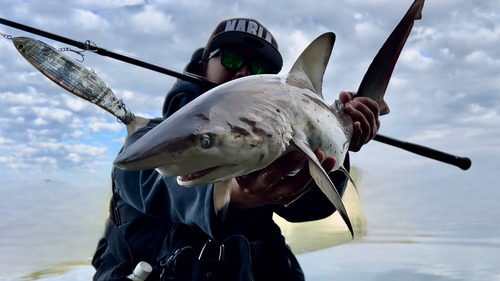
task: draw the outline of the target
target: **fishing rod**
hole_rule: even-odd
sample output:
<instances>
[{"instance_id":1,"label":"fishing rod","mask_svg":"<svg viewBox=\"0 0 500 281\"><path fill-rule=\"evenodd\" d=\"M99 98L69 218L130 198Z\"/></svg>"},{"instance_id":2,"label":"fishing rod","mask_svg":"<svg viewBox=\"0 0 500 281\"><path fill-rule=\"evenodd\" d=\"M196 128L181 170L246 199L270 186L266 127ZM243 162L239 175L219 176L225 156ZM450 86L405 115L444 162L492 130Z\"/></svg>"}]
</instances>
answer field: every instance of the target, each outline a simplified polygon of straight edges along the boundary
<instances>
[{"instance_id":1,"label":"fishing rod","mask_svg":"<svg viewBox=\"0 0 500 281\"><path fill-rule=\"evenodd\" d=\"M218 85L209 81L208 81L201 76L186 72L180 72L173 70L164 67L127 56L97 46L88 40L85 42L81 42L35 28L8 20L0 17L0 23L11 27L31 33L54 40L70 45L74 46L83 50L91 52L125 62L134 65L171 76L206 87L212 88Z\"/></svg>"},{"instance_id":2,"label":"fishing rod","mask_svg":"<svg viewBox=\"0 0 500 281\"><path fill-rule=\"evenodd\" d=\"M0 23L11 27L31 33L54 40L88 51L115 59L144 68L161 73L205 87L209 89L218 86L201 76L186 72L180 72L157 65L123 55L97 46L89 41L81 42L35 28L1 18ZM453 155L430 148L416 144L399 140L378 134L374 140L396 147L400 148L419 155L459 167L464 170L470 169L471 161L468 157L461 157Z\"/></svg>"},{"instance_id":3,"label":"fishing rod","mask_svg":"<svg viewBox=\"0 0 500 281\"><path fill-rule=\"evenodd\" d=\"M461 157L453 155L420 145L391 138L380 134L377 134L374 139L374 140L403 149L416 154L439 161L456 166L464 170L468 170L471 166L471 159L466 157Z\"/></svg>"}]
</instances>

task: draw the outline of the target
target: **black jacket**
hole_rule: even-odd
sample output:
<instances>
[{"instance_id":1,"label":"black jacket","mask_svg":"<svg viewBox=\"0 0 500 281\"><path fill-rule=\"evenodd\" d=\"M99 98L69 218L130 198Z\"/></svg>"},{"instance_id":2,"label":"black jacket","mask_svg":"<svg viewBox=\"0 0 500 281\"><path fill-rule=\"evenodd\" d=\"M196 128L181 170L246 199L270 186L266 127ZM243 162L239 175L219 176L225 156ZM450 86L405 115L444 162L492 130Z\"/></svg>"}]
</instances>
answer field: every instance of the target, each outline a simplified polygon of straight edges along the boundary
<instances>
[{"instance_id":1,"label":"black jacket","mask_svg":"<svg viewBox=\"0 0 500 281\"><path fill-rule=\"evenodd\" d=\"M238 264L231 264L229 268L239 268L239 279L251 278L253 272L255 280L303 280L303 274L295 258L286 244L279 228L272 219L273 212L292 222L300 222L321 219L329 216L335 211L334 207L317 187L313 188L290 206L269 205L244 211L230 209L223 222L217 217L213 204L213 184L189 188L178 185L175 177L164 177L154 170L134 171L124 171L114 167L113 172L113 196L110 206L110 218L93 260L93 264L97 271L93 280L119 280L129 274L138 262L146 261L158 270L150 278L158 278L161 271L170 270L172 275L181 270L196 271L199 265L188 258L180 259L176 262L177 268L166 268L173 265L166 262L178 257L179 250L189 247L191 257L193 250L199 258L201 246L210 243L220 246L224 244L228 254L224 258ZM163 108L164 119L204 92L196 84L178 80L167 95ZM164 120L154 118L146 127L141 129L128 138L124 147L128 146ZM346 177L340 173L332 173L331 176L342 195L346 185ZM191 70L199 60L203 49L199 49L193 55L192 60L186 69ZM210 271L218 266L209 265Z\"/></svg>"}]
</instances>

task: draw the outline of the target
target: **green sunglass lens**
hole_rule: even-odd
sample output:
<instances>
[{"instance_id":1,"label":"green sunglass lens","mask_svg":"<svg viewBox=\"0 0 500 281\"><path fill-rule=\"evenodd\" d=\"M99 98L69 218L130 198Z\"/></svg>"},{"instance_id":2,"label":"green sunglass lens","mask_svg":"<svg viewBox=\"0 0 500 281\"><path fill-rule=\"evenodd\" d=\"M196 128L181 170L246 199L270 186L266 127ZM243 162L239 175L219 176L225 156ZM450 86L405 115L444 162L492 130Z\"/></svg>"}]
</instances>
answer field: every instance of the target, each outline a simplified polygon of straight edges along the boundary
<instances>
[{"instance_id":1,"label":"green sunglass lens","mask_svg":"<svg viewBox=\"0 0 500 281\"><path fill-rule=\"evenodd\" d=\"M221 55L221 61L222 65L230 69L240 69L245 62L244 56L230 50L222 50ZM259 60L255 60L251 62L251 66L252 74L267 74L271 73L271 68L269 64L264 61Z\"/></svg>"},{"instance_id":2,"label":"green sunglass lens","mask_svg":"<svg viewBox=\"0 0 500 281\"><path fill-rule=\"evenodd\" d=\"M240 56L230 51L226 50L225 49L222 53L221 57L221 61L224 66L231 69L237 69L241 67L243 63L244 59Z\"/></svg>"},{"instance_id":3,"label":"green sunglass lens","mask_svg":"<svg viewBox=\"0 0 500 281\"><path fill-rule=\"evenodd\" d=\"M269 65L264 62L260 61L253 61L252 66L252 72L255 74L266 74L270 73L270 69Z\"/></svg>"}]
</instances>

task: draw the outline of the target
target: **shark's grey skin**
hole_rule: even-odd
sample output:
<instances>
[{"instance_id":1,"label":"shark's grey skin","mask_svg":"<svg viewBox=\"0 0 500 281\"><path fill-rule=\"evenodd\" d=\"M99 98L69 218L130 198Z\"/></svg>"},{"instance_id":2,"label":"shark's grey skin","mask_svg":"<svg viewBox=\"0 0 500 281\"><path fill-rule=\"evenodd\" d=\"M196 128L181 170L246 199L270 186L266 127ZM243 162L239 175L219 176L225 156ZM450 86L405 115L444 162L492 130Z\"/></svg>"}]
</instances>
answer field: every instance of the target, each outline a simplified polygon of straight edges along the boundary
<instances>
[{"instance_id":1,"label":"shark's grey skin","mask_svg":"<svg viewBox=\"0 0 500 281\"><path fill-rule=\"evenodd\" d=\"M334 170L341 169L348 150L353 131L353 121L338 101L331 106L323 100L322 91L323 76L331 54L335 38L334 33L325 33L312 42L304 51L286 76L270 75L249 76L226 83L207 92L179 110L170 117L120 153L114 163L119 168L129 170L157 169L164 176L178 176L178 184L186 186L193 186L226 180L264 168L290 151L299 151L307 157L311 175L319 187L331 201L345 222L353 235L353 230L346 210L336 189L314 154L315 149L323 150L325 157L333 157L337 160ZM423 4L423 0L416 0L410 9L377 56L379 61L371 66L362 83L361 95L369 97L378 102L382 113L388 113L388 108L383 99L386 87L397 59L411 28L414 19L418 18ZM369 86L371 79L376 86ZM227 193L217 193L225 196L227 202ZM392 63L385 63L384 57ZM379 71L378 64L383 64ZM374 76L373 72L381 72Z\"/></svg>"},{"instance_id":2,"label":"shark's grey skin","mask_svg":"<svg viewBox=\"0 0 500 281\"><path fill-rule=\"evenodd\" d=\"M155 168L165 176L187 175L212 167L220 167L201 177L189 179L180 179L180 184L193 186L228 179L266 167L289 149L291 139L307 141L313 149L320 148L325 152L335 156L341 163L346 153L352 132L352 119L340 108L333 107L327 104L309 88L299 85L295 76L281 77L274 75L262 75L242 78L225 84L204 94L184 107L123 151L114 162L120 168L135 170Z\"/></svg>"}]
</instances>

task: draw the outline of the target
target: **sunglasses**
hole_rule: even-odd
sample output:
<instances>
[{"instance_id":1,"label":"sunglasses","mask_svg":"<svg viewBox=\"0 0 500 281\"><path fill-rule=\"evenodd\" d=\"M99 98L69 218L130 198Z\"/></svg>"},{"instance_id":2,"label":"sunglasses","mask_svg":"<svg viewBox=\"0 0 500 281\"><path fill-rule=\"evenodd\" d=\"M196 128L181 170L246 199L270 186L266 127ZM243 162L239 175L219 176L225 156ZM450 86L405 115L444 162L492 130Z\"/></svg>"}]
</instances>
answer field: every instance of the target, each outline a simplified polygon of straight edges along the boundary
<instances>
[{"instance_id":1,"label":"sunglasses","mask_svg":"<svg viewBox=\"0 0 500 281\"><path fill-rule=\"evenodd\" d=\"M250 67L252 74L268 74L273 73L273 69L271 65L267 62L258 58L253 60L249 59L244 55L236 51L228 49L223 49L219 48L210 53L207 59L207 61L216 55L220 53L221 57L221 64L225 67L232 70L238 70L242 68L246 64L250 65Z\"/></svg>"}]
</instances>

